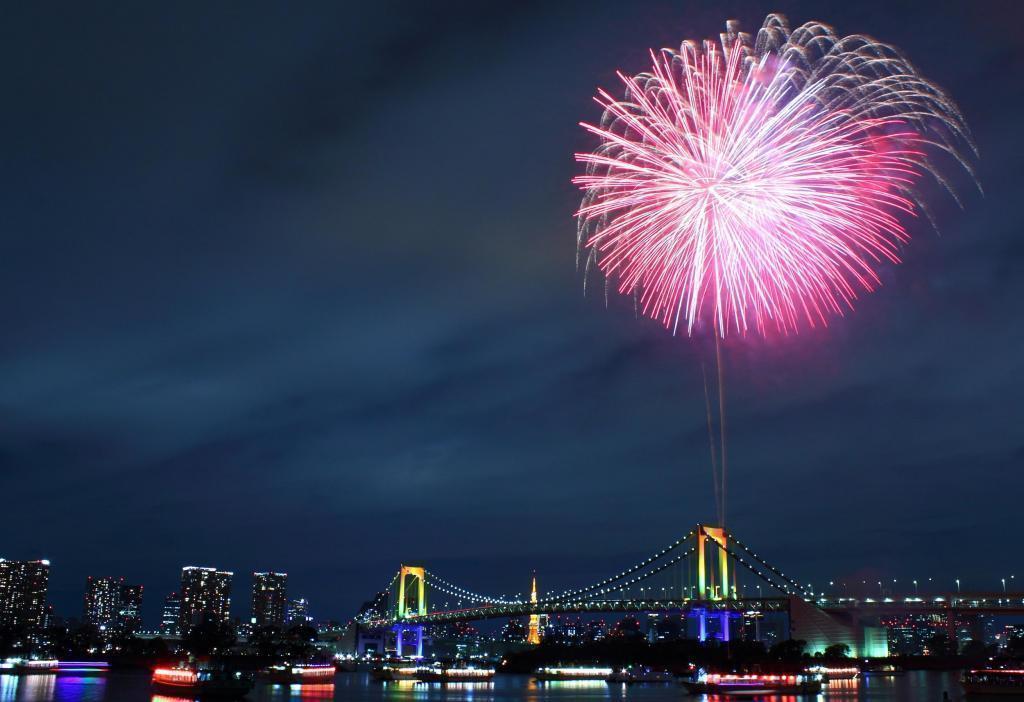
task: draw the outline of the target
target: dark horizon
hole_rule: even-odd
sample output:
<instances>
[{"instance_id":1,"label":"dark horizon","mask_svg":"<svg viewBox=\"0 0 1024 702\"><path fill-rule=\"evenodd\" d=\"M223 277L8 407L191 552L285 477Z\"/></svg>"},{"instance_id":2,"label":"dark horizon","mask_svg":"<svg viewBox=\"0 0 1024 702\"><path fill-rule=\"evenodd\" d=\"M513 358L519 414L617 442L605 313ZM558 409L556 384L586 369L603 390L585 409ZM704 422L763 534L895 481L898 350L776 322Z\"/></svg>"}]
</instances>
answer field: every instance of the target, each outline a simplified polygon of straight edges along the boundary
<instances>
[{"instance_id":1,"label":"dark horizon","mask_svg":"<svg viewBox=\"0 0 1024 702\"><path fill-rule=\"evenodd\" d=\"M614 71L643 71L648 49L717 35L731 17L753 32L770 10L785 13L794 25L814 19L893 43L958 101L979 146L982 195L963 189L963 208L935 197L940 233L915 222L903 264L882 269L883 286L827 328L771 340L729 338L725 350L730 462L728 526L801 580L961 577L965 587L996 590L1013 569L1022 534L1013 521L1024 482L1024 351L1020 137L1022 50L1019 34L992 30L1024 21L1024 6L1010 2L950 3L728 0L719 4L653 0L628 6L611 2L486 6L471 2L277 6L25 6L12 9L3 49L9 99L4 115L7 231L0 299L6 329L0 352L0 488L7 499L0 521L0 558L52 560L50 598L62 616L79 616L86 577L112 575L145 585L144 618L150 628L186 564L234 571L233 615L248 612L251 571L287 571L290 596L307 596L316 618L344 620L384 585L401 562L417 563L485 593L526 591L535 569L543 591L600 579L665 545L714 515L701 369L714 352L707 336L673 337L618 297L585 296L575 267L576 153L594 147L577 122L599 118L595 90L618 88Z\"/></svg>"}]
</instances>

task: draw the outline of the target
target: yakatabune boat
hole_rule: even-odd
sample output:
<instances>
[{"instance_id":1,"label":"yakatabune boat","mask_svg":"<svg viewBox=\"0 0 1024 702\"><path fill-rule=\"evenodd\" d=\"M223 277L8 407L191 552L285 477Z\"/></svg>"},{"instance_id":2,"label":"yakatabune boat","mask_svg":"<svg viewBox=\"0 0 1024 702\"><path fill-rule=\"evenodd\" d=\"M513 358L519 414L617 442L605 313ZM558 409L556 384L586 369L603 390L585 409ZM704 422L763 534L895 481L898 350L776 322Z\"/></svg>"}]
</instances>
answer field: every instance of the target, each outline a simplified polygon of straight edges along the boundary
<instances>
[{"instance_id":1,"label":"yakatabune boat","mask_svg":"<svg viewBox=\"0 0 1024 702\"><path fill-rule=\"evenodd\" d=\"M736 674L701 673L691 680L684 680L683 684L691 694L702 694L743 695L817 694L822 688L822 680L820 674L796 673L766 674L762 673Z\"/></svg>"},{"instance_id":2,"label":"yakatabune boat","mask_svg":"<svg viewBox=\"0 0 1024 702\"><path fill-rule=\"evenodd\" d=\"M604 680L614 672L612 668L602 667L541 667L534 674L535 679L539 681L562 681L585 680Z\"/></svg>"},{"instance_id":3,"label":"yakatabune boat","mask_svg":"<svg viewBox=\"0 0 1024 702\"><path fill-rule=\"evenodd\" d=\"M182 665L174 668L158 668L153 671L152 686L159 691L178 696L192 696L200 698L241 699L252 689L254 683L251 675L229 670Z\"/></svg>"},{"instance_id":4,"label":"yakatabune boat","mask_svg":"<svg viewBox=\"0 0 1024 702\"><path fill-rule=\"evenodd\" d=\"M978 669L966 671L963 676L961 682L965 692L969 695L992 695L1024 697L1024 669Z\"/></svg>"},{"instance_id":5,"label":"yakatabune boat","mask_svg":"<svg viewBox=\"0 0 1024 702\"><path fill-rule=\"evenodd\" d=\"M333 682L336 671L335 665L331 663L322 664L314 663L299 663L295 664L283 664L271 666L264 671L263 676L270 682L282 684L324 684Z\"/></svg>"},{"instance_id":6,"label":"yakatabune boat","mask_svg":"<svg viewBox=\"0 0 1024 702\"><path fill-rule=\"evenodd\" d=\"M418 679L424 682L439 682L443 683L454 682L488 682L495 676L495 670L491 668L482 668L466 665L453 665L451 666L437 666L421 668L417 675Z\"/></svg>"}]
</instances>

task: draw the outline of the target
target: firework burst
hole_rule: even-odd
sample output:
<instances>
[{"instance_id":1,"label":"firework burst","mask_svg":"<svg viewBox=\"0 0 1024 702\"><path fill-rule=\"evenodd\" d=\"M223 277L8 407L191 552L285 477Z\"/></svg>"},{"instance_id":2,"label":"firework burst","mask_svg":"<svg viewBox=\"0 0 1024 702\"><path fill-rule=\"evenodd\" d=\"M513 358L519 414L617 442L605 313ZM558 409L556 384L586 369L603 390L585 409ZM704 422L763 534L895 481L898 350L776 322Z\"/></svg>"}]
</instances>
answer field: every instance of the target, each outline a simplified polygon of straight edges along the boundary
<instances>
[{"instance_id":1,"label":"firework burst","mask_svg":"<svg viewBox=\"0 0 1024 702\"><path fill-rule=\"evenodd\" d=\"M862 36L839 37L826 25L811 22L791 32L780 15L769 15L754 41L730 23L719 42L683 43L679 51L652 52L652 71L631 77L619 73L626 95L620 100L601 90L597 100L604 110L600 125L582 125L601 140L595 152L575 155L587 171L573 180L584 192L577 240L585 271L596 268L622 293L636 295L639 310L675 331L708 325L719 333L779 330L785 333L820 324L850 308L858 293L879 286L878 265L899 260L900 247L909 239L903 218L926 212L916 188L921 177L932 177L953 194L936 162L957 162L970 173L974 150L962 115L942 89L922 78L894 48Z\"/></svg>"}]
</instances>

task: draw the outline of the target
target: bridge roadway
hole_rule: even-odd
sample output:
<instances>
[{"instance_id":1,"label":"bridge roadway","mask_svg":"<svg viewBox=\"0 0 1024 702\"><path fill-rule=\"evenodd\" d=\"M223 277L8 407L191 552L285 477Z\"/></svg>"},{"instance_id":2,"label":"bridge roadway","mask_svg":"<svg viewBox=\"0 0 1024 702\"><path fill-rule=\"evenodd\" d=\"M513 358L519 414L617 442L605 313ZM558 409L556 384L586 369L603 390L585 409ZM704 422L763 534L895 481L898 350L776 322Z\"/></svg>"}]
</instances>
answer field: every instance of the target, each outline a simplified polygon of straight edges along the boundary
<instances>
[{"instance_id":1,"label":"bridge roadway","mask_svg":"<svg viewBox=\"0 0 1024 702\"><path fill-rule=\"evenodd\" d=\"M430 612L421 616L410 615L403 621L419 624L433 624L457 621L471 621L498 618L512 618L541 614L591 613L621 613L655 611L688 611L699 607L712 611L788 611L789 602L788 597L761 597L712 600L681 599L677 598L657 599L615 599L504 604L488 603L468 608ZM397 620L375 620L367 623L371 625L387 625Z\"/></svg>"},{"instance_id":2,"label":"bridge roadway","mask_svg":"<svg viewBox=\"0 0 1024 702\"><path fill-rule=\"evenodd\" d=\"M468 608L430 612L424 615L410 615L403 621L419 624L432 624L500 618L513 618L540 614L604 613L621 613L657 611L687 611L702 608L708 611L763 612L789 612L791 598L783 596L708 600L699 600L690 598L646 599L612 599L573 601L553 601L533 603L487 603ZM805 598L805 601L831 613L852 613L878 616L912 614L947 614L951 613L1024 615L1024 593L965 593L921 597L885 598ZM396 623L395 619L366 621L365 626L386 626Z\"/></svg>"}]
</instances>

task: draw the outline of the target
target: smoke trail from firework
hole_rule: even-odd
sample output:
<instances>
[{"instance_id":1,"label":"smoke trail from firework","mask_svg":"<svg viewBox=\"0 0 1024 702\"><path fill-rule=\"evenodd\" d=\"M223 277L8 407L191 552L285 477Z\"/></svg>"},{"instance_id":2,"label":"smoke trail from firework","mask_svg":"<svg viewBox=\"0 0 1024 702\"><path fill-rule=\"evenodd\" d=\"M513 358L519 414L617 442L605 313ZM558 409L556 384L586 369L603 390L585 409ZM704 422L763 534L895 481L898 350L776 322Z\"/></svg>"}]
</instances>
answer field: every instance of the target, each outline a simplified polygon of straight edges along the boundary
<instances>
[{"instance_id":1,"label":"smoke trail from firework","mask_svg":"<svg viewBox=\"0 0 1024 702\"><path fill-rule=\"evenodd\" d=\"M814 326L851 307L858 292L876 289L880 262L899 262L899 249L909 238L902 219L925 210L915 188L921 175L932 176L952 193L932 156L960 163L969 172L973 149L965 122L949 96L924 78L892 47L861 36L837 37L828 26L812 22L790 32L782 16L770 15L754 41L730 24L720 43L684 43L679 51L652 52L652 71L631 77L619 74L627 90L620 101L601 90L597 99L605 110L599 125L582 125L601 140L595 152L576 155L587 171L573 180L584 192L577 240L588 271L596 266L620 292L636 294L641 311L676 331L707 324L720 334L798 330L803 323Z\"/></svg>"}]
</instances>

